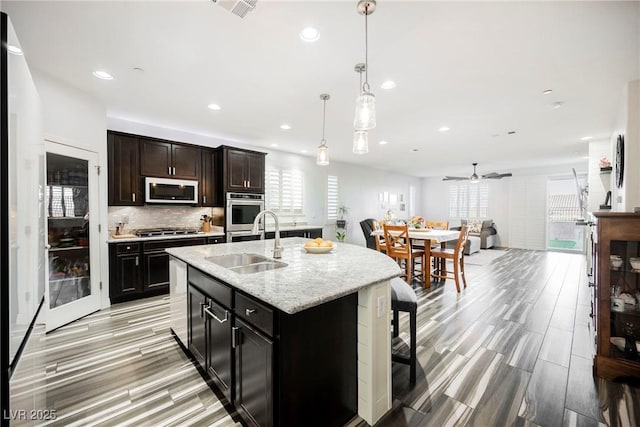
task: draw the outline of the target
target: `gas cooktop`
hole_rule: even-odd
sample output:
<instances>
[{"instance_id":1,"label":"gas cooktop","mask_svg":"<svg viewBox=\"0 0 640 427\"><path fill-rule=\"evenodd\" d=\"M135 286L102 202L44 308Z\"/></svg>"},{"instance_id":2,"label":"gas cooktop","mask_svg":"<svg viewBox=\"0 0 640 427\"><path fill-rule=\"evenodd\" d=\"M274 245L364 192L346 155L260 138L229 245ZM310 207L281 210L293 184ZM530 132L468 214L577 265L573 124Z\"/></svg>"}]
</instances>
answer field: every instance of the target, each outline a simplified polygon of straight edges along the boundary
<instances>
[{"instance_id":1,"label":"gas cooktop","mask_svg":"<svg viewBox=\"0 0 640 427\"><path fill-rule=\"evenodd\" d=\"M199 229L182 228L184 229L174 228L156 228L152 229L140 229L136 231L136 235L141 237L163 236L168 235L180 235L195 234L199 233Z\"/></svg>"}]
</instances>

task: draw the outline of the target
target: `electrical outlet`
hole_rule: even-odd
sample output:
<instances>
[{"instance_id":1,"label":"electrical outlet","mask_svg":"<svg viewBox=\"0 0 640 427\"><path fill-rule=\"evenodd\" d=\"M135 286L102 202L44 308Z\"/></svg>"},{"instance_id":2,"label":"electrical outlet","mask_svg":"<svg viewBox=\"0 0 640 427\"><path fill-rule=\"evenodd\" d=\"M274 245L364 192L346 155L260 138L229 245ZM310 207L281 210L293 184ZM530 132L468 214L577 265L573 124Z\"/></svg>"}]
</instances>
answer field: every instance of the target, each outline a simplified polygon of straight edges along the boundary
<instances>
[{"instance_id":1,"label":"electrical outlet","mask_svg":"<svg viewBox=\"0 0 640 427\"><path fill-rule=\"evenodd\" d=\"M122 215L121 220L122 223L124 224L128 224L129 222L129 215Z\"/></svg>"},{"instance_id":2,"label":"electrical outlet","mask_svg":"<svg viewBox=\"0 0 640 427\"><path fill-rule=\"evenodd\" d=\"M377 317L379 318L384 316L386 311L386 298L383 296L379 296L377 299Z\"/></svg>"}]
</instances>

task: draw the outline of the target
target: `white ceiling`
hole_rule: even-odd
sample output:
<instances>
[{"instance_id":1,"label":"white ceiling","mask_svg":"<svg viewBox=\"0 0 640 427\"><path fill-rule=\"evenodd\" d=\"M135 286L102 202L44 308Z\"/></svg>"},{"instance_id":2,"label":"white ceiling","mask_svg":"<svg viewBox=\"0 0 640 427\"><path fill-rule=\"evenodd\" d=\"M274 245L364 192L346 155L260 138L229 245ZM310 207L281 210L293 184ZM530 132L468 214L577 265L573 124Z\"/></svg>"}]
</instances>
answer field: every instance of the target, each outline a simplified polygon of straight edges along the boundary
<instances>
[{"instance_id":1,"label":"white ceiling","mask_svg":"<svg viewBox=\"0 0 640 427\"><path fill-rule=\"evenodd\" d=\"M9 13L31 67L44 71L104 101L109 116L224 138L262 147L277 143L278 149L298 153L305 148L313 156L322 135L322 93L328 93L326 137L332 159L419 176L471 174L471 162L479 162L478 173L507 172L514 168L577 162L587 155L588 144L580 138L608 139L614 133L626 82L640 78L640 2L443 2L379 0L376 12L369 19L369 81L377 99L377 128L370 132L370 154L357 156L351 153L354 107L359 78L353 65L364 60L364 18L356 12L357 1L288 1L260 0L255 10L242 19L208 0L192 1L62 2L2 1L2 8ZM319 41L305 44L298 35L304 26L316 26L321 32ZM91 74L101 68L116 77L111 81L98 80ZM398 87L390 91L379 88L385 79L395 79ZM220 112L206 109L211 102L222 106ZM278 128L283 122L293 126L288 132ZM553 102L563 102L562 108L551 109ZM447 125L451 130L443 134L437 129Z\"/></svg>"}]
</instances>

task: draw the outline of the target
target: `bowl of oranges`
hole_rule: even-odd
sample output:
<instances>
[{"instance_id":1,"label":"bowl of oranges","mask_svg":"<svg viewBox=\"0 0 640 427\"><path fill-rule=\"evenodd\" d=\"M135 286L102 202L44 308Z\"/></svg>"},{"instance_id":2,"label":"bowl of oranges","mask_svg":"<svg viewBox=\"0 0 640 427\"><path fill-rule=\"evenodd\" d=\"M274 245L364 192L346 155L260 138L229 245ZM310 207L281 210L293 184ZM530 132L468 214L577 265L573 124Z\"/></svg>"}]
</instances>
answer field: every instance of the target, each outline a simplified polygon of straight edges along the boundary
<instances>
[{"instance_id":1,"label":"bowl of oranges","mask_svg":"<svg viewBox=\"0 0 640 427\"><path fill-rule=\"evenodd\" d=\"M328 253L335 247L332 241L321 239L323 238L317 238L306 242L303 247L307 253L317 254Z\"/></svg>"}]
</instances>

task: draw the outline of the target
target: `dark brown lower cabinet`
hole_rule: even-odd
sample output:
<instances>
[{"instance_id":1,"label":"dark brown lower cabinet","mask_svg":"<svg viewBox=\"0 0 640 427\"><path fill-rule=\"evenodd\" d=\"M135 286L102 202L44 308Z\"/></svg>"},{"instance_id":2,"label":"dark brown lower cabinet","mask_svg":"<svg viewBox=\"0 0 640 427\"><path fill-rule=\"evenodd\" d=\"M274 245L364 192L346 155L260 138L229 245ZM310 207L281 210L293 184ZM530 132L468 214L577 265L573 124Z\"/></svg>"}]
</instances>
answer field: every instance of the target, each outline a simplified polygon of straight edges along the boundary
<instances>
[{"instance_id":1,"label":"dark brown lower cabinet","mask_svg":"<svg viewBox=\"0 0 640 427\"><path fill-rule=\"evenodd\" d=\"M194 287L189 287L188 292L189 318L188 320L189 324L188 347L197 362L204 370L206 365L205 358L207 347L206 324L204 316L204 308L207 304L207 297L201 291Z\"/></svg>"},{"instance_id":2,"label":"dark brown lower cabinet","mask_svg":"<svg viewBox=\"0 0 640 427\"><path fill-rule=\"evenodd\" d=\"M207 336L207 345L206 368L208 373L216 382L221 391L229 401L232 401L232 380L233 376L232 367L232 313L214 300L209 299L207 305L204 309L206 322Z\"/></svg>"},{"instance_id":3,"label":"dark brown lower cabinet","mask_svg":"<svg viewBox=\"0 0 640 427\"><path fill-rule=\"evenodd\" d=\"M312 239L322 237L322 228L314 228L310 229L303 229L280 231L280 238L295 237L310 238ZM265 239L271 239L275 238L275 232L265 232Z\"/></svg>"},{"instance_id":4,"label":"dark brown lower cabinet","mask_svg":"<svg viewBox=\"0 0 640 427\"><path fill-rule=\"evenodd\" d=\"M357 413L357 292L292 315L282 312L190 266L188 270L189 296L189 342L186 346L210 383L222 393L239 414L247 426L343 426ZM200 341L204 335L206 343Z\"/></svg>"},{"instance_id":5,"label":"dark brown lower cabinet","mask_svg":"<svg viewBox=\"0 0 640 427\"><path fill-rule=\"evenodd\" d=\"M170 256L165 252L165 248L210 244L223 242L225 237L186 237L182 238L161 240L140 240L133 242L109 244L110 292L111 303L116 303L164 294L169 292L169 262Z\"/></svg>"},{"instance_id":6,"label":"dark brown lower cabinet","mask_svg":"<svg viewBox=\"0 0 640 427\"><path fill-rule=\"evenodd\" d=\"M273 373L274 369L273 360L273 342L268 338L238 318L234 330L237 341L235 349L236 363L235 367L236 385L235 403L252 422L260 426L273 426Z\"/></svg>"}]
</instances>

